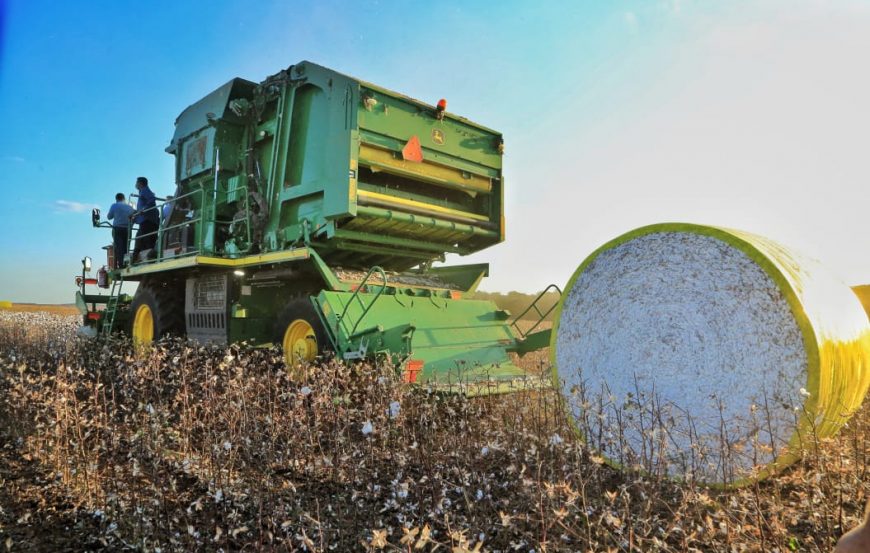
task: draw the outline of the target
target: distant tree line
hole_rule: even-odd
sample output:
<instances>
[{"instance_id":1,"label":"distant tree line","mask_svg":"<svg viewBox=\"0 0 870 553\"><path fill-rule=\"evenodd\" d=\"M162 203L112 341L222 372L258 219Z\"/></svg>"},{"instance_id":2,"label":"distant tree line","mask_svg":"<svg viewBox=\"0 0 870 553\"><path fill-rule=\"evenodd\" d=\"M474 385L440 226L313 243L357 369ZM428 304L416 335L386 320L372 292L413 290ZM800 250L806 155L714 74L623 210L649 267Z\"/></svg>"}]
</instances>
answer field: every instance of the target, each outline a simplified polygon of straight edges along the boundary
<instances>
[{"instance_id":1,"label":"distant tree line","mask_svg":"<svg viewBox=\"0 0 870 553\"><path fill-rule=\"evenodd\" d=\"M473 298L493 301L499 308L508 310L514 317L519 315L529 307L538 295L538 293L529 294L513 291L507 293L478 291L474 293ZM539 302L537 307L543 314L558 302L559 296L554 292L548 292ZM527 313L522 319L537 321L539 317L534 309ZM546 320L552 320L555 311L550 313Z\"/></svg>"}]
</instances>

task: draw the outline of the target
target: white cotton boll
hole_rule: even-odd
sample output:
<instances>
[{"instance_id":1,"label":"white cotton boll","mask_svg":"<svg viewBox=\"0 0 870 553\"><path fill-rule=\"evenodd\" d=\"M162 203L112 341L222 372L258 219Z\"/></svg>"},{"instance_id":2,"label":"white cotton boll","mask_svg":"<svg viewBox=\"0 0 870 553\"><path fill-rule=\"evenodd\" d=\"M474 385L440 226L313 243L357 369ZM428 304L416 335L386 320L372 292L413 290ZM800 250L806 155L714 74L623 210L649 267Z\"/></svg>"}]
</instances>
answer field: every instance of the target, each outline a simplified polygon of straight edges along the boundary
<instances>
[{"instance_id":1,"label":"white cotton boll","mask_svg":"<svg viewBox=\"0 0 870 553\"><path fill-rule=\"evenodd\" d=\"M563 443L563 439L558 435L560 434L555 434L550 437L549 442L552 445L558 445L562 443Z\"/></svg>"},{"instance_id":2,"label":"white cotton boll","mask_svg":"<svg viewBox=\"0 0 870 553\"><path fill-rule=\"evenodd\" d=\"M483 499L484 495L483 491L479 489L476 492L476 500L479 501Z\"/></svg>"},{"instance_id":3,"label":"white cotton boll","mask_svg":"<svg viewBox=\"0 0 870 553\"><path fill-rule=\"evenodd\" d=\"M399 416L401 408L401 404L397 401L392 401L389 406L389 415L391 419L395 419Z\"/></svg>"},{"instance_id":4,"label":"white cotton boll","mask_svg":"<svg viewBox=\"0 0 870 553\"><path fill-rule=\"evenodd\" d=\"M300 390L300 392L303 396L307 396L311 394L312 393L312 389L311 388L307 386L303 386Z\"/></svg>"},{"instance_id":5,"label":"white cotton boll","mask_svg":"<svg viewBox=\"0 0 870 553\"><path fill-rule=\"evenodd\" d=\"M372 433L373 431L373 425L370 421L366 421L363 425L361 431L363 435L368 435Z\"/></svg>"},{"instance_id":6,"label":"white cotton boll","mask_svg":"<svg viewBox=\"0 0 870 553\"><path fill-rule=\"evenodd\" d=\"M490 451L489 447L485 446L481 448L481 455L484 456L488 455Z\"/></svg>"},{"instance_id":7,"label":"white cotton boll","mask_svg":"<svg viewBox=\"0 0 870 553\"><path fill-rule=\"evenodd\" d=\"M223 445L223 449L226 451L229 451L232 447L232 443L228 441L224 441L222 445Z\"/></svg>"}]
</instances>

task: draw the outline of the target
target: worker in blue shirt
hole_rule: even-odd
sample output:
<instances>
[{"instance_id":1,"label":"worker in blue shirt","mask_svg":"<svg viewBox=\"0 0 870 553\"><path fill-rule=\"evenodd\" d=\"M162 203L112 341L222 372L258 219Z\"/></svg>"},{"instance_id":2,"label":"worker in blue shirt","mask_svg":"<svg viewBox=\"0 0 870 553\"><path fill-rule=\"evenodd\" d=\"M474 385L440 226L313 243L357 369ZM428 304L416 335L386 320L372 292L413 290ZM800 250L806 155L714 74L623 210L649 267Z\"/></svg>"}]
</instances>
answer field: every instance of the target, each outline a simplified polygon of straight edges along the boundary
<instances>
[{"instance_id":1,"label":"worker in blue shirt","mask_svg":"<svg viewBox=\"0 0 870 553\"><path fill-rule=\"evenodd\" d=\"M113 250L114 260L114 268L122 268L125 254L126 256L129 239L129 229L132 223L131 221L134 211L132 207L125 202L125 197L123 193L119 193L115 195L116 203L112 204L108 211L107 218L112 221Z\"/></svg>"},{"instance_id":2,"label":"worker in blue shirt","mask_svg":"<svg viewBox=\"0 0 870 553\"><path fill-rule=\"evenodd\" d=\"M168 225L168 221L172 208L172 201L175 197L171 195L167 195L164 203L162 207L162 218L164 227Z\"/></svg>"},{"instance_id":3,"label":"worker in blue shirt","mask_svg":"<svg viewBox=\"0 0 870 553\"><path fill-rule=\"evenodd\" d=\"M134 263L138 260L139 254L148 250L153 250L157 242L157 233L160 219L160 215L159 211L156 207L156 198L154 194L148 186L148 180L144 177L138 177L136 181L136 187L138 191L138 197L135 220L134 221L138 226L135 245L132 257Z\"/></svg>"}]
</instances>

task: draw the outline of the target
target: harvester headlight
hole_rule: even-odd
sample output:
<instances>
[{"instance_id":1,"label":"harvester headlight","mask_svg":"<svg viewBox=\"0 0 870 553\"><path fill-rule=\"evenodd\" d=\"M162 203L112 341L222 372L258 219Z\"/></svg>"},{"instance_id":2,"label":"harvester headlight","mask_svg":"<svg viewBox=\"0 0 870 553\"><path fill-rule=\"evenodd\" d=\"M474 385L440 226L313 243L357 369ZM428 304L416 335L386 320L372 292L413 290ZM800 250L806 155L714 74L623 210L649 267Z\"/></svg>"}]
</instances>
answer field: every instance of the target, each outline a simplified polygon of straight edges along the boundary
<instances>
[{"instance_id":1,"label":"harvester headlight","mask_svg":"<svg viewBox=\"0 0 870 553\"><path fill-rule=\"evenodd\" d=\"M245 273L243 270L237 269L238 270L234 270L233 273L235 276L242 277L246 274Z\"/></svg>"}]
</instances>

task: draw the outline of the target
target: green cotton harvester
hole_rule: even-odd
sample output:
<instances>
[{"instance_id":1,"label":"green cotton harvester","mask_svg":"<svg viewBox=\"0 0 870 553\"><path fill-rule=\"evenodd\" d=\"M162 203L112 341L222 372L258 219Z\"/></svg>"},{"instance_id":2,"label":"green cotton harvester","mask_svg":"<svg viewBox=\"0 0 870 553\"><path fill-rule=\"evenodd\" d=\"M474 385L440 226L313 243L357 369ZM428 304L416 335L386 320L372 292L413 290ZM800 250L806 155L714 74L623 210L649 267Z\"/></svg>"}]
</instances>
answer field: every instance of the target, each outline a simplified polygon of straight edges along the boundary
<instances>
[{"instance_id":1,"label":"green cotton harvester","mask_svg":"<svg viewBox=\"0 0 870 553\"><path fill-rule=\"evenodd\" d=\"M509 352L524 353L549 345L549 330L521 332L509 313L471 295L488 272L488 265L432 266L448 253L467 255L504 241L502 134L447 112L445 101L427 104L308 62L300 62L257 84L237 77L182 111L167 152L175 156L176 191L173 198L154 207L164 213L154 248L91 280L83 270L77 301L89 335L126 331L141 345L167 334L183 335L201 342L281 345L288 365L307 364L328 351L345 360L390 359L406 381L477 394L514 389L526 374L510 360ZM85 285L93 283L111 289L109 294L88 294ZM134 298L122 293L123 283L138 281ZM107 226L95 209L94 226ZM529 309L545 317L535 303Z\"/></svg>"}]
</instances>

